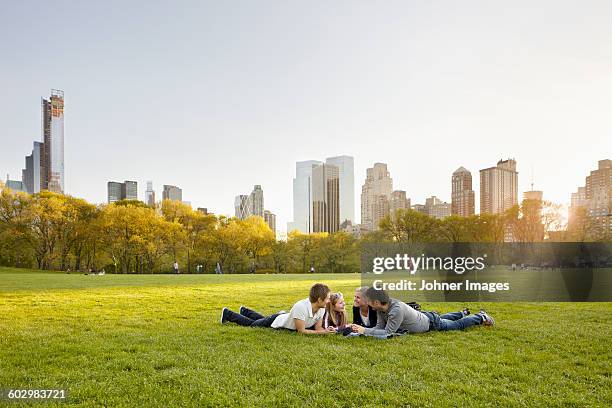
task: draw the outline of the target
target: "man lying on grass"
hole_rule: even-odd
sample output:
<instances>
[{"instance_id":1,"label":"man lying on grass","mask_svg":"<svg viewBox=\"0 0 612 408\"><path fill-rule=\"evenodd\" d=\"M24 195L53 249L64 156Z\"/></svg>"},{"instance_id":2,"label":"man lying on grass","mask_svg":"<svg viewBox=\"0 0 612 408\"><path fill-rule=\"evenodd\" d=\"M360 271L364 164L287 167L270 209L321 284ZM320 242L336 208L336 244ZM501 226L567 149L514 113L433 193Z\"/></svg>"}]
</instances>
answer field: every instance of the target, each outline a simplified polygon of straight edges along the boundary
<instances>
[{"instance_id":1,"label":"man lying on grass","mask_svg":"<svg viewBox=\"0 0 612 408\"><path fill-rule=\"evenodd\" d=\"M384 290L378 290L372 287L367 289L366 294L369 306L377 311L377 325L371 329L355 324L351 326L354 332L371 336L384 337L396 334L413 333L421 333L431 331L443 331L464 329L471 326L483 324L489 326L494 325L494 319L483 310L474 315L470 315L468 310L440 315L435 312L421 312L394 298L390 298Z\"/></svg>"},{"instance_id":2,"label":"man lying on grass","mask_svg":"<svg viewBox=\"0 0 612 408\"><path fill-rule=\"evenodd\" d=\"M329 287L323 284L317 283L310 288L309 298L298 301L294 304L289 313L283 311L269 316L265 316L243 306L240 307L239 313L230 310L226 307L222 309L221 323L232 322L242 326L259 327L283 328L296 331L306 334L323 334L336 333L335 327L323 328L323 319L325 312L325 307L330 301L330 291Z\"/></svg>"}]
</instances>

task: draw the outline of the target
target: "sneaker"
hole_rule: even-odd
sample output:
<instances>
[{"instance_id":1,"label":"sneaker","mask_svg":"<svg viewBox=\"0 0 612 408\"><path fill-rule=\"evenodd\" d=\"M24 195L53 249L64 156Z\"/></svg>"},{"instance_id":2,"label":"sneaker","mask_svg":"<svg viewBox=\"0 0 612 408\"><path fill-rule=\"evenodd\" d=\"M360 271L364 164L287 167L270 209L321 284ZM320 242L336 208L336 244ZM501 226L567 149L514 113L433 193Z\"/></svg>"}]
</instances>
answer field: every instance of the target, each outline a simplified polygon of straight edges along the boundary
<instances>
[{"instance_id":1,"label":"sneaker","mask_svg":"<svg viewBox=\"0 0 612 408\"><path fill-rule=\"evenodd\" d=\"M227 312L230 310L226 307L225 306L222 310L221 318L220 320L221 324L224 324L227 320Z\"/></svg>"},{"instance_id":2,"label":"sneaker","mask_svg":"<svg viewBox=\"0 0 612 408\"><path fill-rule=\"evenodd\" d=\"M495 320L484 310L482 308L478 314L479 315L480 315L482 319L482 324L486 326L492 326L495 324Z\"/></svg>"},{"instance_id":3,"label":"sneaker","mask_svg":"<svg viewBox=\"0 0 612 408\"><path fill-rule=\"evenodd\" d=\"M244 309L246 309L245 306L241 305L239 309L239 314L243 315Z\"/></svg>"},{"instance_id":4,"label":"sneaker","mask_svg":"<svg viewBox=\"0 0 612 408\"><path fill-rule=\"evenodd\" d=\"M462 311L463 317L470 315L471 313L469 309L470 308L464 308Z\"/></svg>"}]
</instances>

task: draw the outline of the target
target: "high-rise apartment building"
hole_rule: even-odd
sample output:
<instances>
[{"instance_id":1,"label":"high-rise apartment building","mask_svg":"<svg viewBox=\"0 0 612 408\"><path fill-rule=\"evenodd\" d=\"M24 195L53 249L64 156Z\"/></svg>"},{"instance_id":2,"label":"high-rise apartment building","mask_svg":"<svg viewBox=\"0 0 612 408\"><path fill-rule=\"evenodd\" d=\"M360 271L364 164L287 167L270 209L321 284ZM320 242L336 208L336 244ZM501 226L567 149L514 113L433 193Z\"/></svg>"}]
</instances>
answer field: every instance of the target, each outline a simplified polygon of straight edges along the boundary
<instances>
[{"instance_id":1,"label":"high-rise apartment building","mask_svg":"<svg viewBox=\"0 0 612 408\"><path fill-rule=\"evenodd\" d=\"M34 141L32 153L30 155L25 157L25 169L22 170L22 180L27 192L31 194L39 192L44 189L43 183L46 176L46 170L44 160L44 143Z\"/></svg>"},{"instance_id":2,"label":"high-rise apartment building","mask_svg":"<svg viewBox=\"0 0 612 408\"><path fill-rule=\"evenodd\" d=\"M271 212L267 210L264 210L263 218L266 223L274 233L276 237L276 215Z\"/></svg>"},{"instance_id":3,"label":"high-rise apartment building","mask_svg":"<svg viewBox=\"0 0 612 408\"><path fill-rule=\"evenodd\" d=\"M498 214L504 212L513 206L518 204L518 173L516 170L516 162L513 158L506 160L500 160L495 167L480 170L480 214Z\"/></svg>"},{"instance_id":4,"label":"high-rise apartment building","mask_svg":"<svg viewBox=\"0 0 612 408\"><path fill-rule=\"evenodd\" d=\"M136 200L138 199L137 192L137 182L135 181L125 181L122 185L122 197L127 200Z\"/></svg>"},{"instance_id":5,"label":"high-rise apartment building","mask_svg":"<svg viewBox=\"0 0 612 408\"><path fill-rule=\"evenodd\" d=\"M293 222L288 223L287 228L289 232L295 230L305 233L309 233L314 232L313 225L313 200L312 196L313 192L312 177L313 168L324 163L316 160L296 162L296 174L293 180ZM325 160L325 164L336 167L338 171L339 216L340 222L347 220L354 222L355 217L354 158L350 156L342 155L340 156L330 157Z\"/></svg>"},{"instance_id":6,"label":"high-rise apartment building","mask_svg":"<svg viewBox=\"0 0 612 408\"><path fill-rule=\"evenodd\" d=\"M391 193L391 198L389 202L389 213L393 215L397 210L402 209L411 209L411 199L406 197L406 192L401 190L396 190Z\"/></svg>"},{"instance_id":7,"label":"high-rise apartment building","mask_svg":"<svg viewBox=\"0 0 612 408\"><path fill-rule=\"evenodd\" d=\"M451 184L452 184L451 205L451 214L465 217L474 215L475 211L475 194L472 188L472 177L471 172L463 167L459 167L452 175Z\"/></svg>"},{"instance_id":8,"label":"high-rise apartment building","mask_svg":"<svg viewBox=\"0 0 612 408\"><path fill-rule=\"evenodd\" d=\"M312 169L312 232L324 232L333 233L338 231L340 223L339 206L340 195L339 192L339 171L338 167L333 165L322 164Z\"/></svg>"},{"instance_id":9,"label":"high-rise apartment building","mask_svg":"<svg viewBox=\"0 0 612 408\"><path fill-rule=\"evenodd\" d=\"M264 217L264 198L263 191L261 185L255 185L253 190L250 195L251 209L251 214L257 216Z\"/></svg>"},{"instance_id":10,"label":"high-rise apartment building","mask_svg":"<svg viewBox=\"0 0 612 408\"><path fill-rule=\"evenodd\" d=\"M264 217L264 197L261 185L255 185L252 191L249 195L239 195L235 197L234 207L235 209L235 216L240 219L245 219L251 216L255 216Z\"/></svg>"},{"instance_id":11,"label":"high-rise apartment building","mask_svg":"<svg viewBox=\"0 0 612 408\"><path fill-rule=\"evenodd\" d=\"M109 204L118 201L122 200L122 187L123 183L122 183L110 181L107 184L107 200Z\"/></svg>"},{"instance_id":12,"label":"high-rise apartment building","mask_svg":"<svg viewBox=\"0 0 612 408\"><path fill-rule=\"evenodd\" d=\"M331 157L326 159L325 164L337 166L339 170L339 206L340 222L348 221L355 222L355 203L354 158L346 155Z\"/></svg>"},{"instance_id":13,"label":"high-rise apartment building","mask_svg":"<svg viewBox=\"0 0 612 408\"><path fill-rule=\"evenodd\" d=\"M33 152L25 158L26 165L22 172L22 180L24 187L28 193L37 193L42 190L46 190L63 193L65 188L64 147L64 91L52 89L50 99L41 98L41 130L43 142L34 142Z\"/></svg>"},{"instance_id":14,"label":"high-rise apartment building","mask_svg":"<svg viewBox=\"0 0 612 408\"><path fill-rule=\"evenodd\" d=\"M439 219L443 219L451 215L451 204L444 202L435 196L426 199L425 210L426 214L432 217Z\"/></svg>"},{"instance_id":15,"label":"high-rise apartment building","mask_svg":"<svg viewBox=\"0 0 612 408\"><path fill-rule=\"evenodd\" d=\"M124 183L109 181L107 184L107 197L108 203L111 203L122 200L137 200L137 181L127 181L127 179Z\"/></svg>"},{"instance_id":16,"label":"high-rise apartment building","mask_svg":"<svg viewBox=\"0 0 612 408\"><path fill-rule=\"evenodd\" d=\"M163 200L181 201L182 203L182 190L179 188L175 186L171 185L163 185L163 189L162 196Z\"/></svg>"},{"instance_id":17,"label":"high-rise apartment building","mask_svg":"<svg viewBox=\"0 0 612 408\"><path fill-rule=\"evenodd\" d=\"M600 238L607 237L612 237L612 160L608 159L598 161L598 168L590 172L590 175L585 178L585 187L579 187L577 193L572 193L571 206L569 210L569 224L572 225L575 221L576 210L581 206L585 209L594 233Z\"/></svg>"},{"instance_id":18,"label":"high-rise apartment building","mask_svg":"<svg viewBox=\"0 0 612 408\"><path fill-rule=\"evenodd\" d=\"M145 192L145 202L148 206L153 207L154 207L156 203L155 196L155 192L153 189L153 182L151 181L147 181L147 188Z\"/></svg>"},{"instance_id":19,"label":"high-rise apartment building","mask_svg":"<svg viewBox=\"0 0 612 408\"><path fill-rule=\"evenodd\" d=\"M50 99L41 98L42 118L42 129L44 144L44 157L46 174L43 183L45 189L59 193L64 192L64 91L52 89Z\"/></svg>"},{"instance_id":20,"label":"high-rise apartment building","mask_svg":"<svg viewBox=\"0 0 612 408\"><path fill-rule=\"evenodd\" d=\"M251 213L252 207L250 201L250 195L239 195L235 197L234 207L235 209L235 217L239 219L243 220L251 216L253 214Z\"/></svg>"},{"instance_id":21,"label":"high-rise apartment building","mask_svg":"<svg viewBox=\"0 0 612 408\"><path fill-rule=\"evenodd\" d=\"M296 162L296 175L293 181L293 222L288 223L288 232L295 230L305 233L309 233L313 232L312 225L312 172L313 168L322 164L322 162L313 160Z\"/></svg>"},{"instance_id":22,"label":"high-rise apartment building","mask_svg":"<svg viewBox=\"0 0 612 408\"><path fill-rule=\"evenodd\" d=\"M361 231L368 232L377 230L381 219L389 213L389 203L393 189L393 184L386 164L382 163L375 163L373 167L366 170L366 179L362 187L361 200Z\"/></svg>"}]
</instances>

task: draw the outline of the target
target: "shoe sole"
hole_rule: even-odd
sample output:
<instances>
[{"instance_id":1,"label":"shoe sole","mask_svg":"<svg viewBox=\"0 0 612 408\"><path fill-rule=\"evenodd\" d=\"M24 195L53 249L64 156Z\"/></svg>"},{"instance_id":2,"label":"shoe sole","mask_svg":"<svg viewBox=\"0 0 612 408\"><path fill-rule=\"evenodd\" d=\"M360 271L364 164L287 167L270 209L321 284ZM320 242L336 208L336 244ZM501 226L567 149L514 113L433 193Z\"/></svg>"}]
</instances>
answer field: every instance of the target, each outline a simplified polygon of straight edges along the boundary
<instances>
[{"instance_id":1,"label":"shoe sole","mask_svg":"<svg viewBox=\"0 0 612 408\"><path fill-rule=\"evenodd\" d=\"M224 317L225 315L225 311L229 309L226 307L225 306L222 310L221 319L220 318L220 323L223 324L225 323Z\"/></svg>"},{"instance_id":2,"label":"shoe sole","mask_svg":"<svg viewBox=\"0 0 612 408\"><path fill-rule=\"evenodd\" d=\"M481 310L480 313L484 320L482 324L486 326L492 326L496 323L495 322L494 318L487 314L486 311Z\"/></svg>"}]
</instances>

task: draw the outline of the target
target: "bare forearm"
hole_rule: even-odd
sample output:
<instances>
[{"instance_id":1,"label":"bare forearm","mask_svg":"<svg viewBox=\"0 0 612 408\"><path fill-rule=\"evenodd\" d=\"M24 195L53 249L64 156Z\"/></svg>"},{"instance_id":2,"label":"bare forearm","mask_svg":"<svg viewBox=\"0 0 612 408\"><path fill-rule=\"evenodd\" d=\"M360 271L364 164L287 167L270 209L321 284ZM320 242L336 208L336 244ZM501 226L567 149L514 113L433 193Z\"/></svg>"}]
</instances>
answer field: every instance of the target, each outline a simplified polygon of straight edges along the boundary
<instances>
[{"instance_id":1,"label":"bare forearm","mask_svg":"<svg viewBox=\"0 0 612 408\"><path fill-rule=\"evenodd\" d=\"M298 330L298 333L305 334L328 334L329 332L323 329L314 330L312 329L304 329L302 330Z\"/></svg>"}]
</instances>

